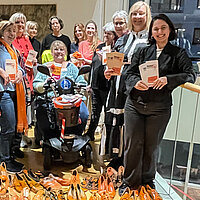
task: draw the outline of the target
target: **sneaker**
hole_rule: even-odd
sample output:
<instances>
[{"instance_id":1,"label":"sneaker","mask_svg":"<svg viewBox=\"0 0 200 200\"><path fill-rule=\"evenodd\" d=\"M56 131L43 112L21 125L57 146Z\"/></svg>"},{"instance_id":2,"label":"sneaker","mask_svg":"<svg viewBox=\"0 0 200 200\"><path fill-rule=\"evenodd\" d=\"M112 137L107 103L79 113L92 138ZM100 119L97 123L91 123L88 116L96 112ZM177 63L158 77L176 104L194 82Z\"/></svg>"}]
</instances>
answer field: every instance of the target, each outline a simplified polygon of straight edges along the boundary
<instances>
[{"instance_id":1,"label":"sneaker","mask_svg":"<svg viewBox=\"0 0 200 200\"><path fill-rule=\"evenodd\" d=\"M19 158L24 158L24 152L22 151L18 148L17 148L13 150L13 155Z\"/></svg>"},{"instance_id":2,"label":"sneaker","mask_svg":"<svg viewBox=\"0 0 200 200\"><path fill-rule=\"evenodd\" d=\"M22 172L23 164L13 160L7 160L9 161L5 161L7 170L9 173L18 173Z\"/></svg>"},{"instance_id":3,"label":"sneaker","mask_svg":"<svg viewBox=\"0 0 200 200\"><path fill-rule=\"evenodd\" d=\"M122 195L126 189L126 188L130 188L129 187L126 183L122 183L121 186L120 185L118 192L120 197L121 195L122 197Z\"/></svg>"}]
</instances>

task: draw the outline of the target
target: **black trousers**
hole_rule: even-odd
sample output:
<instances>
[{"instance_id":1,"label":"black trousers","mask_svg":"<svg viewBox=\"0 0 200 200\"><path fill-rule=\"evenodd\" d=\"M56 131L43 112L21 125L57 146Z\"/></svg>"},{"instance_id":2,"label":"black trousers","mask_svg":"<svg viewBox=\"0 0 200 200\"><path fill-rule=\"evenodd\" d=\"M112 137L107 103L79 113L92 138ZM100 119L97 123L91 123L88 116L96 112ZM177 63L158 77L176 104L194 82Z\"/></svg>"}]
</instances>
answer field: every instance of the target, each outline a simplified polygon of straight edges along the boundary
<instances>
[{"instance_id":1,"label":"black trousers","mask_svg":"<svg viewBox=\"0 0 200 200\"><path fill-rule=\"evenodd\" d=\"M125 169L124 178L124 182L133 188L137 188L140 184L146 184L154 180L156 171L157 153L158 147L162 139L171 115L171 108L164 108L160 109L152 103L148 104L144 103L138 103L133 101L129 96L126 101L125 108L125 123L124 146L124 165Z\"/></svg>"},{"instance_id":2,"label":"black trousers","mask_svg":"<svg viewBox=\"0 0 200 200\"><path fill-rule=\"evenodd\" d=\"M92 108L91 119L90 123L89 128L86 134L90 136L91 139L94 139L94 133L98 125L99 120L101 111L102 111L102 107L104 106L104 112L106 106L105 106L108 93L108 91L99 90L95 89L93 89L92 98Z\"/></svg>"}]
</instances>

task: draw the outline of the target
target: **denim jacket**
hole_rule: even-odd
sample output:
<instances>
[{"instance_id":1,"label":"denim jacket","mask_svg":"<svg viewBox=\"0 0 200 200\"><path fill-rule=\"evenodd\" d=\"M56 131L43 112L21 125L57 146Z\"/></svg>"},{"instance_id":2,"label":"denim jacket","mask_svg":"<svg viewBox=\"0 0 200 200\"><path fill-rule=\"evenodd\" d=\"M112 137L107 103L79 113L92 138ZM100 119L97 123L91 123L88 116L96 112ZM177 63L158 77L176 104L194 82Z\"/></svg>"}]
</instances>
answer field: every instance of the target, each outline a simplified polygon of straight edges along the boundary
<instances>
[{"instance_id":1,"label":"denim jacket","mask_svg":"<svg viewBox=\"0 0 200 200\"><path fill-rule=\"evenodd\" d=\"M11 56L4 45L0 44L0 68L4 69L5 71L5 67L6 59L11 59ZM11 82L10 82L6 85L4 85L4 80L0 75L0 92L7 91L15 91L15 84L14 84ZM24 76L24 71L20 66L18 63L18 69L22 71L23 73Z\"/></svg>"}]
</instances>

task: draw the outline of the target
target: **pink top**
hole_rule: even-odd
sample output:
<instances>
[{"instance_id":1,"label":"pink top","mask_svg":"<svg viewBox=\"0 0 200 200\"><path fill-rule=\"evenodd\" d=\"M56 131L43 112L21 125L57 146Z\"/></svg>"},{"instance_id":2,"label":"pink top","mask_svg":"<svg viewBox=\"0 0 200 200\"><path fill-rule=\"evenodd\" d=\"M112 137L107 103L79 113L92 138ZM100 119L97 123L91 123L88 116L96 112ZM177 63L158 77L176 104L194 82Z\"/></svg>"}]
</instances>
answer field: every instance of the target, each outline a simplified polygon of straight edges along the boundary
<instances>
[{"instance_id":1,"label":"pink top","mask_svg":"<svg viewBox=\"0 0 200 200\"><path fill-rule=\"evenodd\" d=\"M91 44L86 40L81 42L80 41L79 47L79 51L85 59L92 60L93 55L94 53L92 49L91 48ZM99 39L98 44L98 46L101 42L102 43Z\"/></svg>"}]
</instances>

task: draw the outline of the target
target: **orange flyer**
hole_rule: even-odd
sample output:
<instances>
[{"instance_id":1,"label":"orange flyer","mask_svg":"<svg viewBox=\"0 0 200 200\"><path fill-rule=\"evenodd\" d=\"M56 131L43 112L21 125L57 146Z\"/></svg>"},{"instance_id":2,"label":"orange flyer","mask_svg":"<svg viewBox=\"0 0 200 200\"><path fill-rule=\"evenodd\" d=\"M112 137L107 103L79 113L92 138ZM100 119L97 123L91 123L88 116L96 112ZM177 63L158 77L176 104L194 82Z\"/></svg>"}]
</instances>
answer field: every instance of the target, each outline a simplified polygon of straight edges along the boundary
<instances>
[{"instance_id":1,"label":"orange flyer","mask_svg":"<svg viewBox=\"0 0 200 200\"><path fill-rule=\"evenodd\" d=\"M114 72L112 74L113 76L120 75L121 73L121 68L123 64L124 56L124 54L122 53L116 52L112 52L110 53L106 53L107 63L108 69L112 69Z\"/></svg>"},{"instance_id":2,"label":"orange flyer","mask_svg":"<svg viewBox=\"0 0 200 200\"><path fill-rule=\"evenodd\" d=\"M57 63L55 63L51 65L52 75L52 77L56 79L57 80L59 80L61 75L61 73L62 65Z\"/></svg>"}]
</instances>

